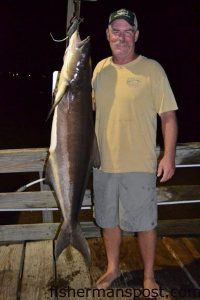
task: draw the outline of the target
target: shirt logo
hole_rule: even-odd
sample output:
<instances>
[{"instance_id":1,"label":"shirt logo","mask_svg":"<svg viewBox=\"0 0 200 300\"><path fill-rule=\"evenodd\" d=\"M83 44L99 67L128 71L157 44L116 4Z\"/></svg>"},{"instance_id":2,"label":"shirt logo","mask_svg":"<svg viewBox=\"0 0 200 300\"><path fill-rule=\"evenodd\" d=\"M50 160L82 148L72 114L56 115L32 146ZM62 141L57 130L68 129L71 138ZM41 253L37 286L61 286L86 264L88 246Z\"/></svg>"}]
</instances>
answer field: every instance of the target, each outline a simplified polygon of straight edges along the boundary
<instances>
[{"instance_id":1,"label":"shirt logo","mask_svg":"<svg viewBox=\"0 0 200 300\"><path fill-rule=\"evenodd\" d=\"M133 87L138 87L140 83L140 80L133 78L128 78L126 83L127 83L128 86Z\"/></svg>"}]
</instances>

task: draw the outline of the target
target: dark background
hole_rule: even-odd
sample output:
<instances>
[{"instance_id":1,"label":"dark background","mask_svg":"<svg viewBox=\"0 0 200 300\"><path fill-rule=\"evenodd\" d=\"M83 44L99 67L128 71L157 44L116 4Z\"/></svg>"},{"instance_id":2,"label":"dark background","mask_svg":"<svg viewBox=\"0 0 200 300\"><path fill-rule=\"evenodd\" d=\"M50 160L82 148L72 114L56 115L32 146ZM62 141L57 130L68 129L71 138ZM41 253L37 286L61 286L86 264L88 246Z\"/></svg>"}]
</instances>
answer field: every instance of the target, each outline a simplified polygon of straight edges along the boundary
<instances>
[{"instance_id":1,"label":"dark background","mask_svg":"<svg viewBox=\"0 0 200 300\"><path fill-rule=\"evenodd\" d=\"M50 137L51 119L46 124L45 120L51 105L51 95L52 71L61 69L63 56L65 49L65 43L54 43L50 36L50 31L58 40L66 36L66 25L67 1L61 0L0 0L0 91L0 148L49 147ZM199 85L200 79L200 0L192 0L185 2L177 0L131 0L127 1L105 0L99 0L95 2L81 2L81 16L84 20L80 27L81 38L91 35L91 54L94 67L99 60L111 54L106 40L105 33L109 15L113 10L125 7L135 11L139 24L140 35L137 45L138 53L157 60L164 68L167 74L179 106L178 116L179 128L179 135L178 142L186 142L199 141L200 123ZM158 143L161 137L158 133Z\"/></svg>"}]
</instances>

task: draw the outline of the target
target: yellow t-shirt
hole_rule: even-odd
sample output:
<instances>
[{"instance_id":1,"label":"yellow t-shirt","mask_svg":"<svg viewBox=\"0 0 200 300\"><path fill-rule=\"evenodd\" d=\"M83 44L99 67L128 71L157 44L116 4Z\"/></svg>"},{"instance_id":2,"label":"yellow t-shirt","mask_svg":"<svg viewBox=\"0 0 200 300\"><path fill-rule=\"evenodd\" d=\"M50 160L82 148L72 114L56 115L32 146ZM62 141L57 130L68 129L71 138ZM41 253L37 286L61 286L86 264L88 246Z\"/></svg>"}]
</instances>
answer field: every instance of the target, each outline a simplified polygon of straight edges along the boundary
<instances>
[{"instance_id":1,"label":"yellow t-shirt","mask_svg":"<svg viewBox=\"0 0 200 300\"><path fill-rule=\"evenodd\" d=\"M148 172L152 173L156 171L157 161L155 150L156 144L157 114L177 109L177 105L166 75L159 63L140 55L134 60L127 64L121 65L113 64L111 56L99 62L94 70L92 82L94 99L96 107L96 122L95 127L101 160L101 170L114 173L123 172Z\"/></svg>"}]
</instances>

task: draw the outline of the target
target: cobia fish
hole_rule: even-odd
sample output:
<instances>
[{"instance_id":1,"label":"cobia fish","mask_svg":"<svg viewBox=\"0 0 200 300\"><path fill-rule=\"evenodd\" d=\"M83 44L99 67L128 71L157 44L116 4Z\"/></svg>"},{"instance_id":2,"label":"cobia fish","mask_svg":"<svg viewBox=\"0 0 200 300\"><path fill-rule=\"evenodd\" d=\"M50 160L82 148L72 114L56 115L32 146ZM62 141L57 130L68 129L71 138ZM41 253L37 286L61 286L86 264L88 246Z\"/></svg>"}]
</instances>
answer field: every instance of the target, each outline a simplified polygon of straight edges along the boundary
<instances>
[{"instance_id":1,"label":"cobia fish","mask_svg":"<svg viewBox=\"0 0 200 300\"><path fill-rule=\"evenodd\" d=\"M91 69L89 52L90 44L90 38L88 37L81 41L77 29L70 38L69 45L64 57L64 61L60 76L53 106L54 112L51 135L51 140L46 170L46 177L54 189L59 202L63 217L63 222L57 237L55 245L55 257L57 258L68 245L72 245L81 252L88 264L90 263L90 253L88 245L83 235L78 219L88 179L92 166L99 167L100 163L98 150L94 128L91 95Z\"/></svg>"}]
</instances>

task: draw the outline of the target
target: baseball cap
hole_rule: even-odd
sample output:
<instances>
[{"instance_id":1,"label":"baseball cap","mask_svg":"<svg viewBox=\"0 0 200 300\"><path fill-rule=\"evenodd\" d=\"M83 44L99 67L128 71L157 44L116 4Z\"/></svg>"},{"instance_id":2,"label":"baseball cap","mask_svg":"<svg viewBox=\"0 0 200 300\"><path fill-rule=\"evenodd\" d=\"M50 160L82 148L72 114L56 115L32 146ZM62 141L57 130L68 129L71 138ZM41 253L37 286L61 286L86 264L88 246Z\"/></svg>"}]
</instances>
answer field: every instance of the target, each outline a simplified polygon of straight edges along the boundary
<instances>
[{"instance_id":1,"label":"baseball cap","mask_svg":"<svg viewBox=\"0 0 200 300\"><path fill-rule=\"evenodd\" d=\"M130 25L135 26L136 31L138 28L138 24L137 19L135 13L134 13L131 11L127 9L123 8L118 10L110 14L109 19L109 24L111 24L114 20L119 19L123 19L127 21Z\"/></svg>"}]
</instances>

